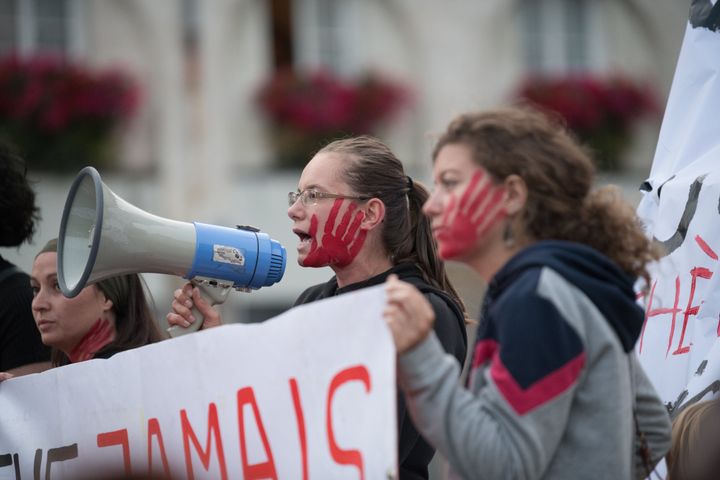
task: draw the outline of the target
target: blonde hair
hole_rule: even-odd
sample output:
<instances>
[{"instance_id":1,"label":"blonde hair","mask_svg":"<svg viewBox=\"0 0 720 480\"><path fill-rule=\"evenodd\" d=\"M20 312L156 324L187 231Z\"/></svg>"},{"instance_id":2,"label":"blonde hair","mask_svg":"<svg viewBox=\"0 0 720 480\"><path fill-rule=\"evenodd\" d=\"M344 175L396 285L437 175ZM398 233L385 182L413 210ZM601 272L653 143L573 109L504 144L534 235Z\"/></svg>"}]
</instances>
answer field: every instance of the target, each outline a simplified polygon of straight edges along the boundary
<instances>
[{"instance_id":1,"label":"blonde hair","mask_svg":"<svg viewBox=\"0 0 720 480\"><path fill-rule=\"evenodd\" d=\"M720 399L696 403L684 409L673 422L672 433L672 444L666 458L668 474L665 480L708 480L715 479L720 473Z\"/></svg>"}]
</instances>

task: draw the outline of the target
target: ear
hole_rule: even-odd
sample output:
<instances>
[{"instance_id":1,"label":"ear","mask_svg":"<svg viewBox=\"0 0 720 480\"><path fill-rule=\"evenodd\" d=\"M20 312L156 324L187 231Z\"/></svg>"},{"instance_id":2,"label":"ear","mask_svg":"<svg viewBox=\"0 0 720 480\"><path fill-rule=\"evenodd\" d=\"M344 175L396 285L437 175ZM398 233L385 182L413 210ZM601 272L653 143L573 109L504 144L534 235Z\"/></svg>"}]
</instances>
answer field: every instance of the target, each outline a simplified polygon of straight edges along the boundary
<instances>
[{"instance_id":1,"label":"ear","mask_svg":"<svg viewBox=\"0 0 720 480\"><path fill-rule=\"evenodd\" d=\"M382 223L385 217L385 205L379 198L372 198L366 202L364 209L365 216L361 224L361 228L369 231L375 228Z\"/></svg>"},{"instance_id":2,"label":"ear","mask_svg":"<svg viewBox=\"0 0 720 480\"><path fill-rule=\"evenodd\" d=\"M96 286L95 286L97 293L100 297L100 301L102 305L102 309L103 313L107 312L112 311L114 305L111 299L109 299L101 289Z\"/></svg>"},{"instance_id":3,"label":"ear","mask_svg":"<svg viewBox=\"0 0 720 480\"><path fill-rule=\"evenodd\" d=\"M511 217L515 215L523 209L527 203L528 193L527 183L518 175L513 174L506 177L503 182L506 192L504 200L506 213Z\"/></svg>"}]
</instances>

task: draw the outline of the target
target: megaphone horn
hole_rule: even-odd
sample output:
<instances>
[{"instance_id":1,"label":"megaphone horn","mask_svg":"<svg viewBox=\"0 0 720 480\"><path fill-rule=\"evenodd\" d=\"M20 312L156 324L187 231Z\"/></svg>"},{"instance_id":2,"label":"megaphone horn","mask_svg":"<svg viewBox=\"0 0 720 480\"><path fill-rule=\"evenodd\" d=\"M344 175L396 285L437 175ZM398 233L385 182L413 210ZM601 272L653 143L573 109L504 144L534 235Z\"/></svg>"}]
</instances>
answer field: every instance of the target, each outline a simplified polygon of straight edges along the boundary
<instances>
[{"instance_id":1,"label":"megaphone horn","mask_svg":"<svg viewBox=\"0 0 720 480\"><path fill-rule=\"evenodd\" d=\"M58 240L58 283L65 297L75 297L86 285L114 276L133 273L160 273L181 276L198 285L212 304L223 302L229 288L244 290L269 286L281 280L286 266L286 251L282 245L257 229L246 227L231 228L194 222L190 223L172 220L151 214L125 201L103 183L98 172L92 167L85 167L79 172L70 189L63 212ZM201 322L195 322L193 330L198 328ZM171 335L179 334L179 330L173 329Z\"/></svg>"}]
</instances>

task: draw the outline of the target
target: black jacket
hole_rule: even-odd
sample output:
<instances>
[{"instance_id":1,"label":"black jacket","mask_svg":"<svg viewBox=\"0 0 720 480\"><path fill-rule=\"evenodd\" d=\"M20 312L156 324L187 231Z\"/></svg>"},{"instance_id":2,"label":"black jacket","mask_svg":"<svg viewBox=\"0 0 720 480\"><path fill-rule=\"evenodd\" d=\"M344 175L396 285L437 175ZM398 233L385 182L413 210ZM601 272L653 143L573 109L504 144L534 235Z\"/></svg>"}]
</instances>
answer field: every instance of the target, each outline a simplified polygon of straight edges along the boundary
<instances>
[{"instance_id":1,"label":"black jacket","mask_svg":"<svg viewBox=\"0 0 720 480\"><path fill-rule=\"evenodd\" d=\"M467 338L463 313L459 305L444 292L430 285L425 281L419 268L413 264L401 264L367 280L339 288L335 277L323 284L319 284L306 289L295 302L295 306L377 285L384 283L388 276L394 273L403 281L413 284L422 292L432 305L436 318L433 329L446 351L454 356L462 367L466 356ZM398 444L399 476L400 480L428 479L428 466L434 454L434 450L419 434L412 423L406 408L405 400L398 389Z\"/></svg>"}]
</instances>

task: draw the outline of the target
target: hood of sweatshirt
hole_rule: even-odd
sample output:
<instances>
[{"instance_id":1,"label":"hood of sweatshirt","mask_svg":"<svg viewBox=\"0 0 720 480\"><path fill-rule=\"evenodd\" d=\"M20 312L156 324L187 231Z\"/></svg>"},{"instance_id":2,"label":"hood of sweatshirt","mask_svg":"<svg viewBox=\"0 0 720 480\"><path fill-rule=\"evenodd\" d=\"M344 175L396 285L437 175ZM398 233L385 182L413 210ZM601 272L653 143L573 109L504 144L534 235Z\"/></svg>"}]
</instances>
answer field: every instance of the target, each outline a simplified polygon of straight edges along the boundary
<instances>
[{"instance_id":1,"label":"hood of sweatshirt","mask_svg":"<svg viewBox=\"0 0 720 480\"><path fill-rule=\"evenodd\" d=\"M551 240L553 241L540 241L521 251L502 267L489 284L487 296L494 299L521 274L529 269L547 267L551 268L584 293L600 311L616 333L626 352L632 350L641 331L644 320L644 310L637 304L633 277L619 268L613 261L593 248L578 243Z\"/></svg>"}]
</instances>

